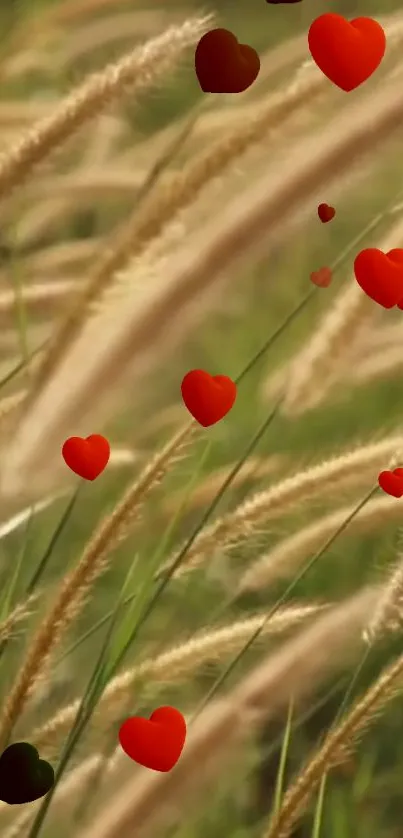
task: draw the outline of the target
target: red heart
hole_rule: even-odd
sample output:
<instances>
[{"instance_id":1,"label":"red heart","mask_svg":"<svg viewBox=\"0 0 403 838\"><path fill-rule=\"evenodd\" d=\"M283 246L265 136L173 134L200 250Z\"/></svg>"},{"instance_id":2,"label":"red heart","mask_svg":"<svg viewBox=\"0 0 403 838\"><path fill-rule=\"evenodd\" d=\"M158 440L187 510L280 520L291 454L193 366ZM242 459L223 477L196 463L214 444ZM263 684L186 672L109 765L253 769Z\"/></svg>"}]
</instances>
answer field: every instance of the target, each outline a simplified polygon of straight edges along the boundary
<instances>
[{"instance_id":1,"label":"red heart","mask_svg":"<svg viewBox=\"0 0 403 838\"><path fill-rule=\"evenodd\" d=\"M72 437L66 440L62 448L62 455L66 463L71 470L85 479L94 481L105 468L109 460L110 454L110 447L108 442L102 435L94 434L85 439L80 437Z\"/></svg>"},{"instance_id":2,"label":"red heart","mask_svg":"<svg viewBox=\"0 0 403 838\"><path fill-rule=\"evenodd\" d=\"M315 285L319 287L325 288L329 286L332 280L332 270L328 267L322 267L319 271L311 273L310 278Z\"/></svg>"},{"instance_id":3,"label":"red heart","mask_svg":"<svg viewBox=\"0 0 403 838\"><path fill-rule=\"evenodd\" d=\"M122 748L128 756L142 766L161 772L169 772L177 762L184 747L186 736L186 722L179 710L169 706L157 708L148 719L140 717L129 717L121 726L119 732L119 740Z\"/></svg>"},{"instance_id":4,"label":"red heart","mask_svg":"<svg viewBox=\"0 0 403 838\"><path fill-rule=\"evenodd\" d=\"M218 28L208 32L200 39L195 52L195 69L200 86L204 92L221 93L240 93L247 89L256 79L260 70L260 59L255 50L249 46L239 43L233 33L223 28Z\"/></svg>"},{"instance_id":5,"label":"red heart","mask_svg":"<svg viewBox=\"0 0 403 838\"><path fill-rule=\"evenodd\" d=\"M321 223L326 223L332 219L335 215L335 208L325 203L321 203L318 207L318 213L319 219L323 222Z\"/></svg>"},{"instance_id":6,"label":"red heart","mask_svg":"<svg viewBox=\"0 0 403 838\"><path fill-rule=\"evenodd\" d=\"M236 385L229 377L220 375L213 377L203 370L192 370L184 376L181 386L182 397L186 407L195 419L204 427L210 426L221 420L231 409L235 401L237 393Z\"/></svg>"},{"instance_id":7,"label":"red heart","mask_svg":"<svg viewBox=\"0 0 403 838\"><path fill-rule=\"evenodd\" d=\"M403 249L393 249L386 254L375 248L369 248L360 252L354 261L354 271L357 282L368 296L383 307L388 309L393 307L403 300Z\"/></svg>"},{"instance_id":8,"label":"red heart","mask_svg":"<svg viewBox=\"0 0 403 838\"><path fill-rule=\"evenodd\" d=\"M308 34L308 45L313 59L324 75L344 91L350 91L356 88L371 76L382 61L386 47L386 37L382 26L376 21L370 18L361 17L350 21L335 13L328 13L320 16L311 24Z\"/></svg>"},{"instance_id":9,"label":"red heart","mask_svg":"<svg viewBox=\"0 0 403 838\"><path fill-rule=\"evenodd\" d=\"M378 479L379 486L388 494L398 498L403 496L403 468L398 468L393 471L385 470L379 474Z\"/></svg>"}]
</instances>

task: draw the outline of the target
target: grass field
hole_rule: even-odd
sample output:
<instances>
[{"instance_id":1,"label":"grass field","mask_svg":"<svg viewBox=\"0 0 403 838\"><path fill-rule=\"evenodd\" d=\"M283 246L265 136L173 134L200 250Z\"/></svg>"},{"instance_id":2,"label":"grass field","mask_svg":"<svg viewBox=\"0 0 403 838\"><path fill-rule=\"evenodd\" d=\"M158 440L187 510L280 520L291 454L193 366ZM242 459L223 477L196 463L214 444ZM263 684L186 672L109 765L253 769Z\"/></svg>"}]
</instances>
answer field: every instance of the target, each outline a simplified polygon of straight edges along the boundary
<instances>
[{"instance_id":1,"label":"grass field","mask_svg":"<svg viewBox=\"0 0 403 838\"><path fill-rule=\"evenodd\" d=\"M0 807L1 838L222 838L401 838L401 737L402 503L378 489L378 473L403 460L401 311L381 309L362 292L353 276L354 257L364 247L403 248L403 186L401 182L403 15L397 2L338 0L325 7L316 0L272 7L263 0L212 3L91 0L10 2L1 9L0 90L0 336L1 510L0 526L1 750L14 741L32 742L57 771L54 789L38 802ZM348 96L322 76L309 57L306 33L313 19L326 10L352 18L372 14L385 28L388 46L384 61L372 78ZM194 48L203 33L214 26L225 26L260 53L261 71L253 87L239 95L202 94L194 70ZM187 718L188 734L182 757L170 774L139 768L119 749L118 730L127 715L149 715L160 705L175 705ZM191 422L179 392L183 376L194 367L240 379L236 404L223 421L206 430ZM103 433L111 442L111 463L95 482L79 480L65 467L60 451L66 437ZM330 288L315 288L309 275L327 264L334 270ZM321 201L337 207L332 223L320 224L316 210Z\"/></svg>"}]
</instances>

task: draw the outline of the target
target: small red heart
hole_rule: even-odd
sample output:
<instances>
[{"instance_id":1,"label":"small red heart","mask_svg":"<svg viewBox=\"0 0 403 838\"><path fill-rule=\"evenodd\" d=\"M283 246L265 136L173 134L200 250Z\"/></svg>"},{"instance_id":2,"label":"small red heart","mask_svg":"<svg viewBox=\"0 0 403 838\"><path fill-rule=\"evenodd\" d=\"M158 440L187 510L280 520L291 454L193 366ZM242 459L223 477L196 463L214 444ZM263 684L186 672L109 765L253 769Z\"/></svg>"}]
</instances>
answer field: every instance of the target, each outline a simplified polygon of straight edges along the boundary
<instances>
[{"instance_id":1,"label":"small red heart","mask_svg":"<svg viewBox=\"0 0 403 838\"><path fill-rule=\"evenodd\" d=\"M168 772L173 768L179 759L185 743L187 730L185 720L179 710L169 706L157 708L148 719L140 717L129 717L121 726L119 732L119 740L122 748L131 759L143 766L161 772Z\"/></svg>"},{"instance_id":2,"label":"small red heart","mask_svg":"<svg viewBox=\"0 0 403 838\"><path fill-rule=\"evenodd\" d=\"M181 387L182 397L186 407L194 418L205 428L218 422L231 410L237 395L236 385L229 377L220 375L214 377L202 370L192 370L183 377Z\"/></svg>"},{"instance_id":3,"label":"small red heart","mask_svg":"<svg viewBox=\"0 0 403 838\"><path fill-rule=\"evenodd\" d=\"M315 285L319 287L325 288L329 286L332 280L332 270L328 267L322 267L319 271L311 273L310 278Z\"/></svg>"},{"instance_id":4,"label":"small red heart","mask_svg":"<svg viewBox=\"0 0 403 838\"><path fill-rule=\"evenodd\" d=\"M388 309L393 307L403 300L403 249L394 249L385 254L380 249L370 248L360 252L354 261L354 271L357 282L368 296L383 307Z\"/></svg>"},{"instance_id":5,"label":"small red heart","mask_svg":"<svg viewBox=\"0 0 403 838\"><path fill-rule=\"evenodd\" d=\"M323 222L321 223L326 223L330 221L335 215L335 208L325 203L321 203L318 207L318 213L319 219Z\"/></svg>"},{"instance_id":6,"label":"small red heart","mask_svg":"<svg viewBox=\"0 0 403 838\"><path fill-rule=\"evenodd\" d=\"M388 494L398 498L403 496L403 468L398 468L393 471L385 470L379 474L378 479L379 486Z\"/></svg>"},{"instance_id":7,"label":"small red heart","mask_svg":"<svg viewBox=\"0 0 403 838\"><path fill-rule=\"evenodd\" d=\"M257 77L260 70L260 58L254 49L247 45L239 43L233 33L223 28L218 28L208 32L200 39L195 52L195 70L201 88L204 92L219 93L240 93L250 87Z\"/></svg>"},{"instance_id":8,"label":"small red heart","mask_svg":"<svg viewBox=\"0 0 403 838\"><path fill-rule=\"evenodd\" d=\"M384 57L386 46L386 37L382 26L376 21L370 18L363 17L348 21L340 15L333 13L326 13L314 20L310 27L308 34L308 45L313 59L325 76L343 90L348 92L356 88L370 77L378 67Z\"/></svg>"},{"instance_id":9,"label":"small red heart","mask_svg":"<svg viewBox=\"0 0 403 838\"><path fill-rule=\"evenodd\" d=\"M96 479L105 468L109 460L110 454L110 446L108 441L101 435L96 434L88 436L86 439L79 437L72 437L66 440L62 448L62 455L67 465L73 472L86 479L92 481Z\"/></svg>"}]
</instances>

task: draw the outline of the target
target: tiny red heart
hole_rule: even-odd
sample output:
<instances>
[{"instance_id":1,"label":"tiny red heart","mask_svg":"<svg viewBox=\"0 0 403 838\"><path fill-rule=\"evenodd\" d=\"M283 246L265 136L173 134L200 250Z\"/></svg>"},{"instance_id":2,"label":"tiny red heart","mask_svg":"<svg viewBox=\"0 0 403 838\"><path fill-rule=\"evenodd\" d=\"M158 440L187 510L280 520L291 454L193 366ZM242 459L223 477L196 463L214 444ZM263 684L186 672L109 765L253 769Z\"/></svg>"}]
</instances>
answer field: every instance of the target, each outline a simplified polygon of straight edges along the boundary
<instances>
[{"instance_id":1,"label":"tiny red heart","mask_svg":"<svg viewBox=\"0 0 403 838\"><path fill-rule=\"evenodd\" d=\"M119 740L122 748L131 759L143 766L161 772L168 772L173 768L179 759L185 743L187 730L185 719L179 710L169 706L157 708L148 719L136 716L128 718L121 726L119 732Z\"/></svg>"},{"instance_id":2,"label":"tiny red heart","mask_svg":"<svg viewBox=\"0 0 403 838\"><path fill-rule=\"evenodd\" d=\"M343 90L348 92L356 88L373 74L383 59L386 47L386 37L382 26L376 21L370 18L361 17L350 21L335 13L326 13L314 20L309 29L308 38L309 49L314 61L327 78Z\"/></svg>"},{"instance_id":3,"label":"tiny red heart","mask_svg":"<svg viewBox=\"0 0 403 838\"><path fill-rule=\"evenodd\" d=\"M110 454L110 446L108 441L101 435L95 434L86 438L76 437L72 437L66 440L62 448L62 455L67 465L73 472L86 479L93 481L100 475L105 468L109 460Z\"/></svg>"},{"instance_id":4,"label":"tiny red heart","mask_svg":"<svg viewBox=\"0 0 403 838\"><path fill-rule=\"evenodd\" d=\"M385 470L379 474L378 479L379 486L388 494L398 498L403 496L403 468L398 468L393 471L389 470Z\"/></svg>"},{"instance_id":5,"label":"tiny red heart","mask_svg":"<svg viewBox=\"0 0 403 838\"><path fill-rule=\"evenodd\" d=\"M237 396L236 384L227 376L218 375L214 377L202 370L192 370L184 376L181 386L182 396L185 405L193 417L204 427L210 426L221 420L232 408Z\"/></svg>"},{"instance_id":6,"label":"tiny red heart","mask_svg":"<svg viewBox=\"0 0 403 838\"><path fill-rule=\"evenodd\" d=\"M247 45L238 43L234 34L228 30L222 28L218 28L208 32L200 39L195 52L195 69L200 86L204 92L217 93L239 93L245 91L256 79L260 70L260 58L254 49Z\"/></svg>"},{"instance_id":7,"label":"tiny red heart","mask_svg":"<svg viewBox=\"0 0 403 838\"><path fill-rule=\"evenodd\" d=\"M332 270L328 267L324 267L319 270L311 273L310 278L313 283L318 287L325 288L329 286L332 280Z\"/></svg>"},{"instance_id":8,"label":"tiny red heart","mask_svg":"<svg viewBox=\"0 0 403 838\"><path fill-rule=\"evenodd\" d=\"M321 203L318 207L318 213L319 219L323 222L321 223L326 223L330 221L334 217L336 212L335 208L325 203Z\"/></svg>"},{"instance_id":9,"label":"tiny red heart","mask_svg":"<svg viewBox=\"0 0 403 838\"><path fill-rule=\"evenodd\" d=\"M402 301L403 297L403 249L394 249L385 254L381 250L374 248L369 248L361 251L354 261L354 271L357 282L366 294L373 300L385 308L392 308Z\"/></svg>"}]
</instances>

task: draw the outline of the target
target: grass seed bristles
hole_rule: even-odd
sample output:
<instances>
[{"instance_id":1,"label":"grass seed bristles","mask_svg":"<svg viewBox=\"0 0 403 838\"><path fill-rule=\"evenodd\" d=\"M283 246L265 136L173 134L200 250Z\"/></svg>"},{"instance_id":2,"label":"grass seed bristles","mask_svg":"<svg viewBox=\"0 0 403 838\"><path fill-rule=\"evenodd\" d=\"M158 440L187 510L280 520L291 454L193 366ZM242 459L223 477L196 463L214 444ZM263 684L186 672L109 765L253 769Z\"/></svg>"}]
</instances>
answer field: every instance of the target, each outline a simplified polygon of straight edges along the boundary
<instances>
[{"instance_id":1,"label":"grass seed bristles","mask_svg":"<svg viewBox=\"0 0 403 838\"><path fill-rule=\"evenodd\" d=\"M166 830L171 818L183 818L183 801L189 799L190 792L200 794L203 789L211 785L242 743L252 735L255 725L274 717L286 707L292 694L296 702L311 693L315 685L322 683L329 672L346 665L346 659L355 656L360 643L360 633L377 593L371 589L359 593L319 617L311 624L256 667L224 698L216 700L205 708L188 731L186 746L174 771L166 774L145 772L126 783L121 790L80 834L78 838L132 838L134 822L136 826L136 834L144 838L150 834L156 835L156 827L162 822Z\"/></svg>"},{"instance_id":2,"label":"grass seed bristles","mask_svg":"<svg viewBox=\"0 0 403 838\"><path fill-rule=\"evenodd\" d=\"M340 724L329 733L323 745L313 756L299 774L284 796L280 811L274 818L269 828L264 834L264 838L288 838L322 779L323 774L332 768L341 764L349 757L356 746L359 739L385 708L386 704L400 694L402 689L403 654L389 666L384 669L376 681L356 703Z\"/></svg>"},{"instance_id":3,"label":"grass seed bristles","mask_svg":"<svg viewBox=\"0 0 403 838\"><path fill-rule=\"evenodd\" d=\"M165 32L125 55L118 61L107 66L103 71L93 74L79 88L74 90L55 110L53 114L36 124L22 140L0 158L0 199L10 195L10 191L22 183L37 165L81 127L127 91L129 86L132 92L138 93L146 89L165 76L186 48L196 43L211 22L211 16L186 20L182 25L171 26Z\"/></svg>"},{"instance_id":4,"label":"grass seed bristles","mask_svg":"<svg viewBox=\"0 0 403 838\"><path fill-rule=\"evenodd\" d=\"M373 476L386 459L394 454L397 448L403 444L403 436L394 436L377 443L367 445L350 452L325 461L283 480L266 490L257 493L242 503L235 509L205 528L199 535L188 552L185 561L176 572L178 576L203 563L207 556L219 547L228 547L245 539L259 526L263 525L274 516L278 516L288 513L296 504L327 492L339 491L342 486L355 486L367 481L373 482ZM170 560L164 568L172 567L174 560Z\"/></svg>"},{"instance_id":5,"label":"grass seed bristles","mask_svg":"<svg viewBox=\"0 0 403 838\"><path fill-rule=\"evenodd\" d=\"M106 569L111 552L127 534L147 495L160 481L174 461L178 460L195 428L196 423L192 422L183 427L165 446L144 469L133 485L129 488L115 508L101 523L86 547L76 567L64 576L52 606L40 624L29 646L19 672L2 709L0 717L0 743L5 743L24 708L34 685L45 668L53 649L67 628L80 611L90 588L98 577Z\"/></svg>"},{"instance_id":6,"label":"grass seed bristles","mask_svg":"<svg viewBox=\"0 0 403 838\"><path fill-rule=\"evenodd\" d=\"M336 531L351 514L354 509L354 505L343 507L328 515L322 517L300 530L295 534L281 541L270 551L253 563L240 580L237 595L249 590L257 590L282 578L287 578L300 566L304 559L310 552L320 548L321 544ZM348 534L354 535L400 520L402 506L400 500L389 497L380 497L369 501L366 505L348 525Z\"/></svg>"},{"instance_id":7,"label":"grass seed bristles","mask_svg":"<svg viewBox=\"0 0 403 838\"><path fill-rule=\"evenodd\" d=\"M22 622L28 619L33 614L32 606L37 600L40 594L36 592L28 597L25 601L16 605L9 614L0 624L0 643L10 638L15 632L15 628Z\"/></svg>"},{"instance_id":8,"label":"grass seed bristles","mask_svg":"<svg viewBox=\"0 0 403 838\"><path fill-rule=\"evenodd\" d=\"M259 615L238 621L210 632L204 631L196 635L188 641L174 647L152 659L149 659L113 678L106 688L94 716L94 723L101 718L107 718L110 725L113 716L118 716L122 705L127 704L127 699L137 681L146 678L151 687L155 682L173 683L212 660L217 661L230 654L239 650L258 627L263 626L262 636L275 636L285 632L315 615L328 605L295 605L278 611L271 620L264 623L265 615ZM66 732L73 722L80 703L78 699L62 709L46 724L30 733L29 740L42 750L49 746L54 746L55 739Z\"/></svg>"},{"instance_id":9,"label":"grass seed bristles","mask_svg":"<svg viewBox=\"0 0 403 838\"><path fill-rule=\"evenodd\" d=\"M306 346L301 349L290 371L283 408L286 412L294 414L301 412L310 407L312 393L312 402L318 402L317 393L323 386L323 394L327 393L329 377L351 347L351 335L357 340L361 330L365 329L370 321L377 318L378 312L372 300L367 297L352 276L346 288L337 296L330 309L323 317L321 322ZM403 222L400 218L380 243L379 248L386 252L393 247L397 247L403 236ZM375 226L382 217L382 213L371 222L371 227Z\"/></svg>"},{"instance_id":10,"label":"grass seed bristles","mask_svg":"<svg viewBox=\"0 0 403 838\"><path fill-rule=\"evenodd\" d=\"M376 640L386 634L400 630L403 623L403 560L400 558L389 578L380 591L380 596L372 615L363 633L363 638L368 644L372 644Z\"/></svg>"},{"instance_id":11,"label":"grass seed bristles","mask_svg":"<svg viewBox=\"0 0 403 838\"><path fill-rule=\"evenodd\" d=\"M103 293L117 272L123 269L134 256L138 258L151 241L159 236L178 213L194 202L203 188L216 177L221 175L251 146L262 141L270 129L277 128L288 116L318 95L324 88L323 80L319 77L304 87L292 85L288 91L276 97L254 118L242 123L233 131L213 145L197 159L188 164L184 171L169 176L152 191L143 204L139 214L137 206L133 213L95 265L80 299L76 301L71 312L62 323L40 368L35 383L35 394L49 376L69 343L87 317L90 304Z\"/></svg>"}]
</instances>

